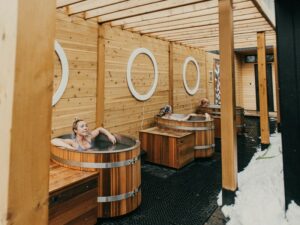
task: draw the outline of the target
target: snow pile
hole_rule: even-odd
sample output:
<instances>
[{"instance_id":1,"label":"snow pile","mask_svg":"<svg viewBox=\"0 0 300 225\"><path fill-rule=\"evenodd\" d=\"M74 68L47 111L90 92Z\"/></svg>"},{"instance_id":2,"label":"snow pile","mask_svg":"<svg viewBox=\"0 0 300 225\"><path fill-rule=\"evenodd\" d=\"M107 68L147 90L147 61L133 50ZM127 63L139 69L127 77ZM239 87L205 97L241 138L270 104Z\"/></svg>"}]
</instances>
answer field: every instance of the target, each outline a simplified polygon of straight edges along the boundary
<instances>
[{"instance_id":1,"label":"snow pile","mask_svg":"<svg viewBox=\"0 0 300 225\"><path fill-rule=\"evenodd\" d=\"M285 216L284 202L283 167L281 149L281 135L277 133L270 138L270 147L264 151L259 150L255 154L247 167L243 171L238 174L239 189L236 193L235 204L230 206L225 206L221 209L226 217L231 218L226 225L300 225L300 207L293 202L289 206ZM218 205L221 205L221 195L219 195Z\"/></svg>"}]
</instances>

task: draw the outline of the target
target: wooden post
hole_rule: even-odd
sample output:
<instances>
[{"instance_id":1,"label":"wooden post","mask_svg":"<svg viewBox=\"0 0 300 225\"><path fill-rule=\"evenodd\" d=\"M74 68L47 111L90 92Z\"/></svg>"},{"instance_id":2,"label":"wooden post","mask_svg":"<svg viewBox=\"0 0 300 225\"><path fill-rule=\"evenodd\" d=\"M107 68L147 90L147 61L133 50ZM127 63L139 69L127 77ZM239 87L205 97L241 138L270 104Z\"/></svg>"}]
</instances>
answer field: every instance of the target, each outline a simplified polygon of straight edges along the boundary
<instances>
[{"instance_id":1,"label":"wooden post","mask_svg":"<svg viewBox=\"0 0 300 225\"><path fill-rule=\"evenodd\" d=\"M232 0L219 0L219 20L220 64L221 102L221 142L222 150L221 148L222 164L222 188L223 204L232 204L234 201L235 192L237 189L237 151L235 117L235 86L234 63L234 55L233 51L234 47L233 34L233 23Z\"/></svg>"},{"instance_id":2,"label":"wooden post","mask_svg":"<svg viewBox=\"0 0 300 225\"><path fill-rule=\"evenodd\" d=\"M173 47L174 49L174 44L171 42L170 41L169 48L169 104L174 110L174 92L173 94L174 87L174 83L173 76L174 78L173 65L173 58L174 52Z\"/></svg>"},{"instance_id":3,"label":"wooden post","mask_svg":"<svg viewBox=\"0 0 300 225\"><path fill-rule=\"evenodd\" d=\"M269 136L270 136L269 128L268 109L267 88L266 66L266 55L265 36L265 32L258 32L257 35L257 44L258 66L259 88L259 93L260 115L260 123L261 139L261 143L263 148L269 145L270 144L270 140Z\"/></svg>"},{"instance_id":4,"label":"wooden post","mask_svg":"<svg viewBox=\"0 0 300 225\"><path fill-rule=\"evenodd\" d=\"M0 7L1 18L0 23L0 44L1 48L0 55L1 64L0 69L0 123L2 127L0 131L0 184L1 188L0 195L0 224L29 224L33 225L48 224L48 194L50 150L52 99L53 86L54 52L55 18L55 1L49 0L44 1L36 0L21 1L17 0L13 0L9 2L1 0Z\"/></svg>"},{"instance_id":5,"label":"wooden post","mask_svg":"<svg viewBox=\"0 0 300 225\"><path fill-rule=\"evenodd\" d=\"M97 90L96 111L96 127L103 126L104 120L104 98L105 78L105 41L104 37L105 33L105 25L99 25L98 34L98 69L97 86Z\"/></svg>"},{"instance_id":6,"label":"wooden post","mask_svg":"<svg viewBox=\"0 0 300 225\"><path fill-rule=\"evenodd\" d=\"M275 78L275 84L276 94L277 116L277 126L279 130L280 128L281 119L280 114L280 108L279 91L280 91L278 77L278 66L277 53L277 49L275 45L273 49L274 60L274 64Z\"/></svg>"}]
</instances>

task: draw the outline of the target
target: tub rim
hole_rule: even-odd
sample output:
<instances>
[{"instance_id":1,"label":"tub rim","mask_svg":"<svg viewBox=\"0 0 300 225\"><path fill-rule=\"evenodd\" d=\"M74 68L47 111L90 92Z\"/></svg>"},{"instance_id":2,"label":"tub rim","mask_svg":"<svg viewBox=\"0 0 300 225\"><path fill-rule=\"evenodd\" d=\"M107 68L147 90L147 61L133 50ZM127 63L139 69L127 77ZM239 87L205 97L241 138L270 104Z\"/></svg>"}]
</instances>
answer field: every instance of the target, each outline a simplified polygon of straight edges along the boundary
<instances>
[{"instance_id":1,"label":"tub rim","mask_svg":"<svg viewBox=\"0 0 300 225\"><path fill-rule=\"evenodd\" d=\"M50 142L52 147L54 147L66 150L73 152L76 152L84 154L102 154L115 153L126 152L132 150L133 150L138 147L140 147L140 142L139 140L128 135L114 134L113 134L116 138L120 136L128 138L135 142L136 143L132 146L127 148L116 150L105 150L107 151L99 150L92 150L96 148L93 148L89 149L80 151L80 150L71 149L59 146L54 145ZM55 137L56 138L63 138L61 137L67 135L71 135L70 133Z\"/></svg>"},{"instance_id":2,"label":"tub rim","mask_svg":"<svg viewBox=\"0 0 300 225\"><path fill-rule=\"evenodd\" d=\"M212 117L212 115L210 119L201 120L197 121L193 120L195 121L187 120L181 121L177 120L160 117L156 115L155 118L156 119L161 119L170 121L171 120L171 121L184 122L193 123L197 122L197 123L201 122L202 123L212 122L215 120ZM198 117L201 117L205 118L206 117L200 114L197 114L197 115L193 116L190 117L197 117L197 116L198 115L199 115ZM189 115L187 114L181 114L184 115ZM174 113L177 114L179 113Z\"/></svg>"}]
</instances>

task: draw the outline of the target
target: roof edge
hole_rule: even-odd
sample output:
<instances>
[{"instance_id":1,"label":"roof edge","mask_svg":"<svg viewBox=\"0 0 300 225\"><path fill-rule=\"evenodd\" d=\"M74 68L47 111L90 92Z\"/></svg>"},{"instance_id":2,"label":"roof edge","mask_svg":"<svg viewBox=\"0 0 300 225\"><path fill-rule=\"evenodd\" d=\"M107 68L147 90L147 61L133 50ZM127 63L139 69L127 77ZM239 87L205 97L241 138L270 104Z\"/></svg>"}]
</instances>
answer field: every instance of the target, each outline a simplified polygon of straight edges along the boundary
<instances>
[{"instance_id":1,"label":"roof edge","mask_svg":"<svg viewBox=\"0 0 300 225\"><path fill-rule=\"evenodd\" d=\"M275 30L276 26L275 17L274 13L273 15L269 8L264 2L263 0L251 0L259 11L267 21L274 30Z\"/></svg>"}]
</instances>

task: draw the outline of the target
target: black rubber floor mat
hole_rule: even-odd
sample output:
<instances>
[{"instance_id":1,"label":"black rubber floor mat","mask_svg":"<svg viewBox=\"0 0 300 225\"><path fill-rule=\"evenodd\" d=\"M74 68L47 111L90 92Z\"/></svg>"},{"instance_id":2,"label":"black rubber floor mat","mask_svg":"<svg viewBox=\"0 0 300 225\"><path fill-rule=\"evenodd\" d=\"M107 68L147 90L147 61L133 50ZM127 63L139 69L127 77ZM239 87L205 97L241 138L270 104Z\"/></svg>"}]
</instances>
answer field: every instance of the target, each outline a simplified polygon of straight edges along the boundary
<instances>
[{"instance_id":1,"label":"black rubber floor mat","mask_svg":"<svg viewBox=\"0 0 300 225\"><path fill-rule=\"evenodd\" d=\"M130 214L117 218L103 219L99 219L97 225L202 225L210 218L217 222L225 220L213 214L217 208L217 196L221 189L221 146L220 141L216 138L216 153L211 159L197 160L179 170L176 170L143 162L142 169L142 203L140 207ZM246 134L238 137L237 141L238 147L238 167L239 171L243 169L248 164L260 143L259 134L259 120L256 118L246 118ZM274 121L270 121L270 126L274 132ZM211 225L221 225L213 222Z\"/></svg>"},{"instance_id":2,"label":"black rubber floor mat","mask_svg":"<svg viewBox=\"0 0 300 225\"><path fill-rule=\"evenodd\" d=\"M142 170L146 173L148 173L155 176L166 179L167 178L171 175L177 172L175 171L177 170L173 169L164 167L152 164L144 163L142 166Z\"/></svg>"}]
</instances>

